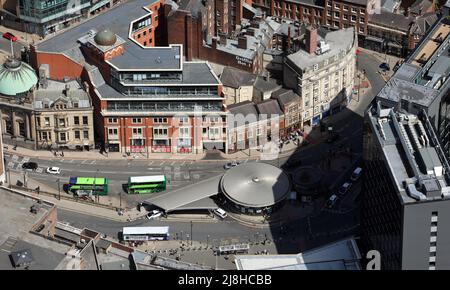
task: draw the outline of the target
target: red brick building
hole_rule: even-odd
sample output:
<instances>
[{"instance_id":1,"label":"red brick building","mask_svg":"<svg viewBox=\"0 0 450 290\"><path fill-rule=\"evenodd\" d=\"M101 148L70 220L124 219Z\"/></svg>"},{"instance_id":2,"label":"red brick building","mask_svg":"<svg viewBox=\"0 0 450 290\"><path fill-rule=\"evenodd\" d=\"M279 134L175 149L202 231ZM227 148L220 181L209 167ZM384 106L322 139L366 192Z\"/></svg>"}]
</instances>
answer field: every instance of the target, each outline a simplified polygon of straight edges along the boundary
<instances>
[{"instance_id":1,"label":"red brick building","mask_svg":"<svg viewBox=\"0 0 450 290\"><path fill-rule=\"evenodd\" d=\"M184 62L183 57L183 46L178 44L161 47L154 47L158 40L158 34L164 31L163 17L164 11L164 1L138 0L125 3L110 12L98 16L78 26L41 43L32 49L32 62L35 68L48 63L50 79L80 79L88 84L90 93L95 110L96 138L101 146L113 151L119 151L124 153L137 152L145 154L160 152L171 152L176 153L187 152L200 153L205 149L214 148L226 150L226 116L221 95L222 84L206 62Z\"/></svg>"}]
</instances>

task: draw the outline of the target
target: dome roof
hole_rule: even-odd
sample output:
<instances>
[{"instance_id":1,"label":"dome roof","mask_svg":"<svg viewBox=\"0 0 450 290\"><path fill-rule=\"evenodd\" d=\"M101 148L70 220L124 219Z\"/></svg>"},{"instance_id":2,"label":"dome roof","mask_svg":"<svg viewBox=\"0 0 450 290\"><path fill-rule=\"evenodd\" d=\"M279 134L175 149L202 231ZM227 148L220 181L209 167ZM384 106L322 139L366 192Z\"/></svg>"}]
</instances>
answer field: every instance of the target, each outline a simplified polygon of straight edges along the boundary
<instances>
[{"instance_id":1,"label":"dome roof","mask_svg":"<svg viewBox=\"0 0 450 290\"><path fill-rule=\"evenodd\" d=\"M108 29L104 29L96 34L94 38L94 40L98 45L105 46L110 46L116 43L117 38L115 34Z\"/></svg>"},{"instance_id":2,"label":"dome roof","mask_svg":"<svg viewBox=\"0 0 450 290\"><path fill-rule=\"evenodd\" d=\"M38 80L37 76L34 70L27 64L15 59L8 59L0 68L0 94L4 95L13 96L29 91L31 88L37 84Z\"/></svg>"}]
</instances>

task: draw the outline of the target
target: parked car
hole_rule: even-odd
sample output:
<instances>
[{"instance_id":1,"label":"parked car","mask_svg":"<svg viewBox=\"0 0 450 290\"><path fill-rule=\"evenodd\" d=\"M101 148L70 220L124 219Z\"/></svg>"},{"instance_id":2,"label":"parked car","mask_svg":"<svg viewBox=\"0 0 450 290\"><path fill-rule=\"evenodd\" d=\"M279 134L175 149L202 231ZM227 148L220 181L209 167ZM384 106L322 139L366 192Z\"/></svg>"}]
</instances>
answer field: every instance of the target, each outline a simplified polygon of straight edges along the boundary
<instances>
[{"instance_id":1,"label":"parked car","mask_svg":"<svg viewBox=\"0 0 450 290\"><path fill-rule=\"evenodd\" d=\"M162 216L163 213L159 210L155 210L151 211L151 212L147 214L147 218L150 219L156 219Z\"/></svg>"},{"instance_id":2,"label":"parked car","mask_svg":"<svg viewBox=\"0 0 450 290\"><path fill-rule=\"evenodd\" d=\"M379 68L383 69L384 70L389 71L390 69L390 67L388 63L384 62L380 64Z\"/></svg>"},{"instance_id":3,"label":"parked car","mask_svg":"<svg viewBox=\"0 0 450 290\"><path fill-rule=\"evenodd\" d=\"M353 181L357 181L360 177L362 174L362 168L358 167L353 171L353 172L350 179Z\"/></svg>"},{"instance_id":4,"label":"parked car","mask_svg":"<svg viewBox=\"0 0 450 290\"><path fill-rule=\"evenodd\" d=\"M229 169L235 167L239 165L239 162L235 161L233 161L224 165L224 169Z\"/></svg>"},{"instance_id":5,"label":"parked car","mask_svg":"<svg viewBox=\"0 0 450 290\"><path fill-rule=\"evenodd\" d=\"M213 211L213 212L222 219L223 219L227 217L227 213L222 209L220 208L218 208Z\"/></svg>"},{"instance_id":6,"label":"parked car","mask_svg":"<svg viewBox=\"0 0 450 290\"><path fill-rule=\"evenodd\" d=\"M12 34L13 33L7 32L3 34L2 37L9 40L13 42L17 42L17 37Z\"/></svg>"},{"instance_id":7,"label":"parked car","mask_svg":"<svg viewBox=\"0 0 450 290\"><path fill-rule=\"evenodd\" d=\"M326 141L328 142L326 143L332 143L339 139L340 137L340 135L336 133L328 137Z\"/></svg>"},{"instance_id":8,"label":"parked car","mask_svg":"<svg viewBox=\"0 0 450 290\"><path fill-rule=\"evenodd\" d=\"M34 162L26 162L22 164L22 168L25 169L36 170L38 168L38 164Z\"/></svg>"},{"instance_id":9,"label":"parked car","mask_svg":"<svg viewBox=\"0 0 450 290\"><path fill-rule=\"evenodd\" d=\"M335 194L334 194L327 200L326 205L327 208L332 208L336 203L338 199L338 196Z\"/></svg>"},{"instance_id":10,"label":"parked car","mask_svg":"<svg viewBox=\"0 0 450 290\"><path fill-rule=\"evenodd\" d=\"M60 174L61 172L60 168L58 167L48 167L46 170L47 173L52 174Z\"/></svg>"},{"instance_id":11,"label":"parked car","mask_svg":"<svg viewBox=\"0 0 450 290\"><path fill-rule=\"evenodd\" d=\"M352 183L347 182L345 183L340 187L338 191L339 195L343 196L344 195L349 191L352 185Z\"/></svg>"}]
</instances>

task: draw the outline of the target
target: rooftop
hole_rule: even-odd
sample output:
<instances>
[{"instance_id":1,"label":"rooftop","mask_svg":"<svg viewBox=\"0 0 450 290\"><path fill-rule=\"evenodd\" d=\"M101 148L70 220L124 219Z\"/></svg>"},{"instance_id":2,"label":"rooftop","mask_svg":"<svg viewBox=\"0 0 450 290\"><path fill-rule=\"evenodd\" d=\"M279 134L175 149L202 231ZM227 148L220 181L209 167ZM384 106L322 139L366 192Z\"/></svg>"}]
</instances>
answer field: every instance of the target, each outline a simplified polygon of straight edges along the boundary
<instances>
[{"instance_id":1,"label":"rooftop","mask_svg":"<svg viewBox=\"0 0 450 290\"><path fill-rule=\"evenodd\" d=\"M400 100L404 100L426 107L430 106L434 101L445 93L445 88L450 86L449 78L450 72L450 53L449 49L450 39L450 21L442 17L428 33L414 51L399 68L383 89L378 93L377 98L388 100L392 102L400 102Z\"/></svg>"},{"instance_id":2,"label":"rooftop","mask_svg":"<svg viewBox=\"0 0 450 290\"><path fill-rule=\"evenodd\" d=\"M354 238L348 238L297 254L275 255L236 255L235 263L238 270L361 270L360 260L361 256L358 247Z\"/></svg>"},{"instance_id":3,"label":"rooftop","mask_svg":"<svg viewBox=\"0 0 450 290\"><path fill-rule=\"evenodd\" d=\"M253 85L255 81L257 76L254 74L249 73L245 71L230 67L225 67L220 77L221 82L225 86L234 88L238 88L242 86L251 86Z\"/></svg>"},{"instance_id":4,"label":"rooftop","mask_svg":"<svg viewBox=\"0 0 450 290\"><path fill-rule=\"evenodd\" d=\"M34 108L39 109L44 109L44 104L48 104L51 109L53 103L58 100L62 100L64 102L70 103L68 107L73 108L73 103L78 103L78 108L90 108L91 106L90 98L88 94L81 86L76 80L74 80L67 82L62 82L51 80L47 80L47 87L37 89L34 93Z\"/></svg>"},{"instance_id":5,"label":"rooftop","mask_svg":"<svg viewBox=\"0 0 450 290\"><path fill-rule=\"evenodd\" d=\"M295 53L292 54L286 57L298 67L303 70L330 58L333 57L340 57L342 52L347 53L353 46L356 40L355 37L355 32L354 28L347 28L342 30L330 31L325 35L324 39L318 34L317 41L323 40L330 45L330 50L324 53L319 55L315 54L310 54L303 49L301 49Z\"/></svg>"},{"instance_id":6,"label":"rooftop","mask_svg":"<svg viewBox=\"0 0 450 290\"><path fill-rule=\"evenodd\" d=\"M374 24L380 25L383 26L390 28L394 28L397 30L401 30L405 32L407 32L411 23L413 22L414 18L410 17L407 17L402 14L399 14L386 11L382 11L382 13L377 13L369 14L369 25Z\"/></svg>"},{"instance_id":7,"label":"rooftop","mask_svg":"<svg viewBox=\"0 0 450 290\"><path fill-rule=\"evenodd\" d=\"M377 139L383 153L386 165L390 170L390 174L402 200L405 203L409 203L427 200L446 198L450 198L450 191L448 171L449 166L443 152L440 147L431 124L425 115L420 116L409 114L399 113L395 113L393 109L382 109L380 105L376 108L372 108L368 113L369 123Z\"/></svg>"},{"instance_id":8,"label":"rooftop","mask_svg":"<svg viewBox=\"0 0 450 290\"><path fill-rule=\"evenodd\" d=\"M224 174L220 182L220 187L225 196L234 202L243 206L250 207L259 208L267 206L271 206L281 201L287 197L290 187L290 182L288 177L283 171L276 167L265 163L246 163L230 169Z\"/></svg>"},{"instance_id":9,"label":"rooftop","mask_svg":"<svg viewBox=\"0 0 450 290\"><path fill-rule=\"evenodd\" d=\"M85 38L91 30L100 31L107 29L118 36L118 39L122 39L126 41L124 45L124 53L110 60L111 64L119 69L127 70L132 69L166 69L181 70L182 55L181 46L176 45L167 47L150 47L144 48L129 38L130 26L132 21L152 13L143 8L149 5L157 0L131 0L114 7L108 11L66 31L40 43L37 46L37 51L46 52L62 53L78 62L83 64L85 60L81 52L81 43L77 40Z\"/></svg>"}]
</instances>

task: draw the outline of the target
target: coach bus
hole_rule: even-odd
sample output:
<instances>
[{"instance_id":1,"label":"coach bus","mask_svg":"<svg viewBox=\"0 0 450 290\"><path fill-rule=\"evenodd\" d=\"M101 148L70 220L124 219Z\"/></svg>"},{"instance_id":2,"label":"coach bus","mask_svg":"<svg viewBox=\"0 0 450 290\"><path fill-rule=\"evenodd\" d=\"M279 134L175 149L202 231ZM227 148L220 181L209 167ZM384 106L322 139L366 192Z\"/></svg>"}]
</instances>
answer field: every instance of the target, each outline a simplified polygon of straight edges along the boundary
<instances>
[{"instance_id":1,"label":"coach bus","mask_svg":"<svg viewBox=\"0 0 450 290\"><path fill-rule=\"evenodd\" d=\"M129 177L128 186L128 194L142 194L158 192L166 190L166 175L156 175L154 176L141 176Z\"/></svg>"},{"instance_id":2,"label":"coach bus","mask_svg":"<svg viewBox=\"0 0 450 290\"><path fill-rule=\"evenodd\" d=\"M122 236L124 241L137 242L141 241L162 240L169 240L169 226L162 226L160 227L124 227L122 232Z\"/></svg>"},{"instance_id":3,"label":"coach bus","mask_svg":"<svg viewBox=\"0 0 450 290\"><path fill-rule=\"evenodd\" d=\"M101 177L94 178L90 177L70 177L68 187L68 191L78 196L104 195L108 195L108 179Z\"/></svg>"}]
</instances>

